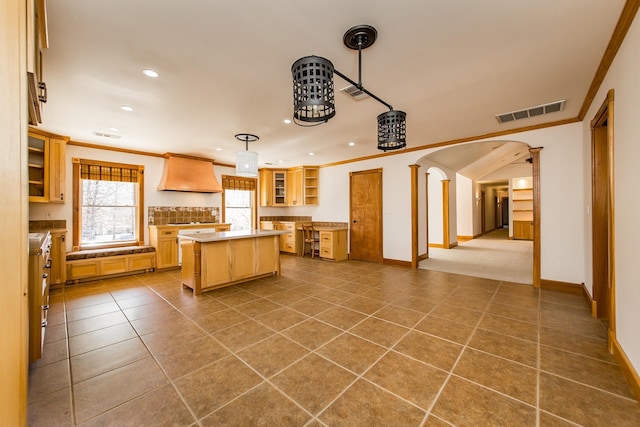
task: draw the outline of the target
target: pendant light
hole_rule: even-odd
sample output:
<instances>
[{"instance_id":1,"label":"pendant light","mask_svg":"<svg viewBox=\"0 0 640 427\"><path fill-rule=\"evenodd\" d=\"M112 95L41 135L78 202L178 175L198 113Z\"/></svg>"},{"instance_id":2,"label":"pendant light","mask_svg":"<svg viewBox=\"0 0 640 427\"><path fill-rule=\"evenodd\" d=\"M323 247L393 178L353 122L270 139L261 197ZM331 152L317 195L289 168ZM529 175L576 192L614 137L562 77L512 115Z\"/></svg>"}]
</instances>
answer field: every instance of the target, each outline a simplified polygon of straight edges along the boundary
<instances>
[{"instance_id":1,"label":"pendant light","mask_svg":"<svg viewBox=\"0 0 640 427\"><path fill-rule=\"evenodd\" d=\"M252 151L248 151L248 143L258 141L259 137L255 135L246 133L235 134L235 138L245 143L245 151L238 151L236 155L236 175L246 177L254 177L258 176L258 154Z\"/></svg>"},{"instance_id":2,"label":"pendant light","mask_svg":"<svg viewBox=\"0 0 640 427\"><path fill-rule=\"evenodd\" d=\"M362 50L371 46L377 38L377 32L374 27L367 25L359 25L351 28L343 35L343 42L349 49L358 50L358 82L354 81L334 68L333 63L325 58L317 56L306 56L295 61L291 69L293 81L294 112L293 117L295 123L302 126L313 126L326 122L336 115L333 75L337 75L387 107L389 111L381 114L377 117L378 125L378 148L384 151L400 149L406 147L406 112L394 110L392 106L363 87L361 79Z\"/></svg>"}]
</instances>

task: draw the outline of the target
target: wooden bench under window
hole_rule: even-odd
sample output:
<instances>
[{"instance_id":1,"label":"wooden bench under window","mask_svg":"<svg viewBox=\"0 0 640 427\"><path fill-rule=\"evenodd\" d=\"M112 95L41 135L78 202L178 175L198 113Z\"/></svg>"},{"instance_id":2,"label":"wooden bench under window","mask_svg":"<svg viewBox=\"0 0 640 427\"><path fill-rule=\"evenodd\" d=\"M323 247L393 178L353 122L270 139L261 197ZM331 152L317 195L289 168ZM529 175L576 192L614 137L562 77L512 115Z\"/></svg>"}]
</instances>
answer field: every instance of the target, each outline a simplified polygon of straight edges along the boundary
<instances>
[{"instance_id":1,"label":"wooden bench under window","mask_svg":"<svg viewBox=\"0 0 640 427\"><path fill-rule=\"evenodd\" d=\"M81 280L85 281L101 279L109 276L131 274L138 272L146 272L155 270L155 248L152 246L133 246L103 249L85 250L66 253L67 284L73 283L77 283Z\"/></svg>"}]
</instances>

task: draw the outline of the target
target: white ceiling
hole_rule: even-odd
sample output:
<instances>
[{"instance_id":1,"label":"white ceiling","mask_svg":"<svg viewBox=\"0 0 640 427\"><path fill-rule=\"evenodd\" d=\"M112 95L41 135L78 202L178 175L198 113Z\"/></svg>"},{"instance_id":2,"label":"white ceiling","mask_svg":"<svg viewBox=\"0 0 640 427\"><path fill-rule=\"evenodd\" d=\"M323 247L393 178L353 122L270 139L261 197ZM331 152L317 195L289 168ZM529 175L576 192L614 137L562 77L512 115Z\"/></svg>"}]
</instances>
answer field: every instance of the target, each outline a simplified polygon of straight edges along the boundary
<instances>
[{"instance_id":1,"label":"white ceiling","mask_svg":"<svg viewBox=\"0 0 640 427\"><path fill-rule=\"evenodd\" d=\"M48 2L50 48L44 54L44 74L50 98L44 108L42 129L70 136L73 140L159 153L170 152L197 155L234 165L236 152L245 146L233 138L236 133L247 132L261 136L249 149L259 152L260 167L273 163L285 166L322 164L378 154L376 116L387 109L373 99L355 101L337 91L349 84L336 75L336 116L327 123L309 129L282 122L293 115L291 65L302 56L317 55L329 58L337 69L356 81L358 77L358 53L343 46L343 32L357 24L370 24L378 30L377 43L363 52L362 82L367 89L407 114L407 144L409 148L577 117L623 7L625 0L398 0L394 2L375 0L272 0L157 0L57 0ZM563 99L567 99L565 111L500 125L494 115ZM159 71L160 77L152 80L141 73L146 67ZM120 140L94 136L93 131L119 135ZM455 165L458 171L473 161L472 157ZM133 105L134 112L121 111L120 105ZM477 166L469 174L482 174L485 166Z\"/></svg>"}]
</instances>

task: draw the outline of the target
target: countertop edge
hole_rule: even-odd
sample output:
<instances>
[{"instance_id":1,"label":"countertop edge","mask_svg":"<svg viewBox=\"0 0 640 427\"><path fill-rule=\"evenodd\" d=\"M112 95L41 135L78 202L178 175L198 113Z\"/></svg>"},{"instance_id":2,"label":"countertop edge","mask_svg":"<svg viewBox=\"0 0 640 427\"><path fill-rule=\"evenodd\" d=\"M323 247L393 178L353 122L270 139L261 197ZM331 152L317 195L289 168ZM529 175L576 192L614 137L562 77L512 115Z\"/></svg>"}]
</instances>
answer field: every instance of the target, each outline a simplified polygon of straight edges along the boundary
<instances>
[{"instance_id":1,"label":"countertop edge","mask_svg":"<svg viewBox=\"0 0 640 427\"><path fill-rule=\"evenodd\" d=\"M211 233L187 234L179 235L180 238L202 243L232 240L253 238L275 236L291 233L289 231L279 230L253 230L251 231L240 231L218 232Z\"/></svg>"}]
</instances>

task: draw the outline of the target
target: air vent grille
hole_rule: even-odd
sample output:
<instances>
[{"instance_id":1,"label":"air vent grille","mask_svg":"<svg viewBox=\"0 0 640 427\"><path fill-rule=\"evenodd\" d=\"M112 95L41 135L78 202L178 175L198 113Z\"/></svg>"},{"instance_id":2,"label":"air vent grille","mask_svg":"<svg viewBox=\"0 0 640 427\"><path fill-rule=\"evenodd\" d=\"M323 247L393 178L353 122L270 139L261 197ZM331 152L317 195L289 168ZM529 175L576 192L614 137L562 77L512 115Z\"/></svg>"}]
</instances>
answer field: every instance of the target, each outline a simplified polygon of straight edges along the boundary
<instances>
[{"instance_id":1,"label":"air vent grille","mask_svg":"<svg viewBox=\"0 0 640 427\"><path fill-rule=\"evenodd\" d=\"M563 111L567 100L561 100L541 105L535 106L520 110L499 114L495 116L500 124L513 121L542 115L555 112Z\"/></svg>"},{"instance_id":2,"label":"air vent grille","mask_svg":"<svg viewBox=\"0 0 640 427\"><path fill-rule=\"evenodd\" d=\"M370 98L367 94L357 87L353 85L350 85L340 90L340 92L341 92L358 101L365 99Z\"/></svg>"},{"instance_id":3,"label":"air vent grille","mask_svg":"<svg viewBox=\"0 0 640 427\"><path fill-rule=\"evenodd\" d=\"M94 131L93 134L93 135L107 138L116 139L120 139L121 137L120 135L110 134L107 133Z\"/></svg>"}]
</instances>

